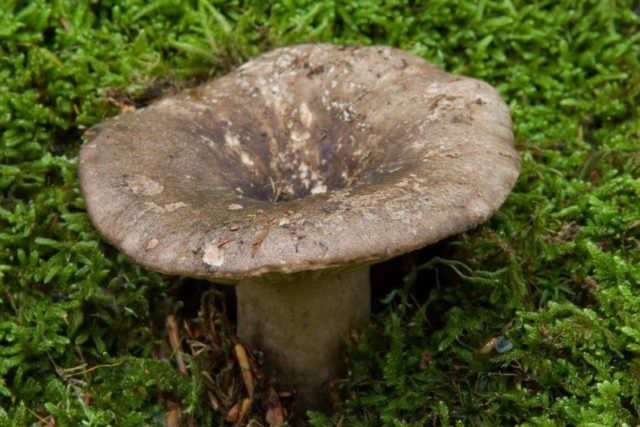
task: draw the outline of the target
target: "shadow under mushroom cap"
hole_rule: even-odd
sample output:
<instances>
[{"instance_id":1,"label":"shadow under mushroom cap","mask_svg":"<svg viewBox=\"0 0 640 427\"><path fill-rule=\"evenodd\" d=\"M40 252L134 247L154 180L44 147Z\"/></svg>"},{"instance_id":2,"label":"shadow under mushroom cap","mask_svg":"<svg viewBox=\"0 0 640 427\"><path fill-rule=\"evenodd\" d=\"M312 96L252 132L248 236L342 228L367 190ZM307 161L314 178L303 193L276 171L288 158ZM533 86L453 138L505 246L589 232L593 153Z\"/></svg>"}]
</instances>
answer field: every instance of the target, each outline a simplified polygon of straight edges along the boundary
<instances>
[{"instance_id":1,"label":"shadow under mushroom cap","mask_svg":"<svg viewBox=\"0 0 640 427\"><path fill-rule=\"evenodd\" d=\"M491 86L479 80L448 74L419 58L389 47L343 47L320 44L308 44L272 50L245 64L233 72L190 91L167 97L145 108L115 117L97 126L95 138L82 148L79 164L80 182L93 223L105 238L137 262L158 272L229 281L272 273L292 273L373 262L430 244L483 223L503 202L517 179L520 163L514 148L510 115L504 102Z\"/></svg>"}]
</instances>

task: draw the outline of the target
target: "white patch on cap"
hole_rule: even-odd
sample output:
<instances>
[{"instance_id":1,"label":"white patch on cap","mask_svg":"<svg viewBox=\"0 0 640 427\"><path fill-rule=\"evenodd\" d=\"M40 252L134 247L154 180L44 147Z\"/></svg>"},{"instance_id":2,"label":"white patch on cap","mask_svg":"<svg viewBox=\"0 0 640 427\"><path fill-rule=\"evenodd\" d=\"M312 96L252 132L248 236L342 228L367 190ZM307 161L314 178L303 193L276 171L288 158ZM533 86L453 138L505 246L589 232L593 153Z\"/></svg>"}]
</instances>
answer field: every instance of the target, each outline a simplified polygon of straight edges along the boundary
<instances>
[{"instance_id":1,"label":"white patch on cap","mask_svg":"<svg viewBox=\"0 0 640 427\"><path fill-rule=\"evenodd\" d=\"M291 139L295 142L301 142L306 140L310 138L311 135L309 131L299 132L295 130L291 132Z\"/></svg>"},{"instance_id":2,"label":"white patch on cap","mask_svg":"<svg viewBox=\"0 0 640 427\"><path fill-rule=\"evenodd\" d=\"M303 162L299 165L298 169L300 172L300 176L301 178L305 178L308 174L309 170L309 166L305 163Z\"/></svg>"},{"instance_id":3,"label":"white patch on cap","mask_svg":"<svg viewBox=\"0 0 640 427\"><path fill-rule=\"evenodd\" d=\"M303 102L300 106L300 120L303 125L307 128L311 127L313 123L314 117L312 113L305 102Z\"/></svg>"},{"instance_id":4,"label":"white patch on cap","mask_svg":"<svg viewBox=\"0 0 640 427\"><path fill-rule=\"evenodd\" d=\"M240 146L240 142L237 136L234 135L229 133L225 133L225 140L226 144L233 148L236 148Z\"/></svg>"},{"instance_id":5,"label":"white patch on cap","mask_svg":"<svg viewBox=\"0 0 640 427\"><path fill-rule=\"evenodd\" d=\"M322 194L327 192L327 186L320 182L319 182L311 189L310 193L315 195L316 194Z\"/></svg>"},{"instance_id":6,"label":"white patch on cap","mask_svg":"<svg viewBox=\"0 0 640 427\"><path fill-rule=\"evenodd\" d=\"M150 212L157 214L172 212L177 211L175 210L188 206L183 202L177 202L168 204L161 206L153 202L145 202L145 209L140 213L143 214Z\"/></svg>"},{"instance_id":7,"label":"white patch on cap","mask_svg":"<svg viewBox=\"0 0 640 427\"><path fill-rule=\"evenodd\" d=\"M254 161L250 158L248 154L244 152L240 153L241 162L244 164L248 166L254 166Z\"/></svg>"},{"instance_id":8,"label":"white patch on cap","mask_svg":"<svg viewBox=\"0 0 640 427\"><path fill-rule=\"evenodd\" d=\"M210 242L205 246L204 250L204 254L202 260L205 265L211 267L220 267L224 262L224 246L220 247L216 242Z\"/></svg>"},{"instance_id":9,"label":"white patch on cap","mask_svg":"<svg viewBox=\"0 0 640 427\"><path fill-rule=\"evenodd\" d=\"M210 148L215 149L216 147L216 145L214 141L210 138L204 135L200 135L200 137Z\"/></svg>"},{"instance_id":10,"label":"white patch on cap","mask_svg":"<svg viewBox=\"0 0 640 427\"><path fill-rule=\"evenodd\" d=\"M135 195L150 196L154 196L160 194L165 189L162 185L151 179L143 175L134 175L126 178L126 183L131 192Z\"/></svg>"},{"instance_id":11,"label":"white patch on cap","mask_svg":"<svg viewBox=\"0 0 640 427\"><path fill-rule=\"evenodd\" d=\"M172 212L180 208L187 206L184 202L174 202L176 203L172 203L164 205L164 208L165 212Z\"/></svg>"},{"instance_id":12,"label":"white patch on cap","mask_svg":"<svg viewBox=\"0 0 640 427\"><path fill-rule=\"evenodd\" d=\"M286 227L291 223L290 219L286 217L285 217L281 219L280 220L278 224L279 226Z\"/></svg>"}]
</instances>

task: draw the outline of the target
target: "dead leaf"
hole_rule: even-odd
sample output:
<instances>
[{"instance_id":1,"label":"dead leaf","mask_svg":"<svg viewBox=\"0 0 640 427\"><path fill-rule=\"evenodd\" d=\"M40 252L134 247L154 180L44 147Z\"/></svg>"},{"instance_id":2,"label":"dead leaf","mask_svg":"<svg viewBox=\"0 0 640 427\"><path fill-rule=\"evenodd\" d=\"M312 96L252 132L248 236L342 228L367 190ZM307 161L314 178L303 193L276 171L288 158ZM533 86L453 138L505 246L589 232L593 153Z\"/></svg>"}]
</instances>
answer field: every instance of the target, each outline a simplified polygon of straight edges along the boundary
<instances>
[{"instance_id":1,"label":"dead leaf","mask_svg":"<svg viewBox=\"0 0 640 427\"><path fill-rule=\"evenodd\" d=\"M167 427L180 427L181 410L180 406L174 403L170 403L166 412L165 413L165 421Z\"/></svg>"},{"instance_id":2,"label":"dead leaf","mask_svg":"<svg viewBox=\"0 0 640 427\"><path fill-rule=\"evenodd\" d=\"M151 239L150 239L147 244L145 249L148 251L155 249L158 245L159 244L159 240L155 238Z\"/></svg>"},{"instance_id":3,"label":"dead leaf","mask_svg":"<svg viewBox=\"0 0 640 427\"><path fill-rule=\"evenodd\" d=\"M213 392L210 391L206 394L208 395L209 401L212 407L215 411L219 411L221 407L221 406L220 402Z\"/></svg>"},{"instance_id":4,"label":"dead leaf","mask_svg":"<svg viewBox=\"0 0 640 427\"><path fill-rule=\"evenodd\" d=\"M240 367L243 380L249 396L252 397L255 389L255 386L248 357L245 348L239 343L237 343L234 348L237 359Z\"/></svg>"},{"instance_id":5,"label":"dead leaf","mask_svg":"<svg viewBox=\"0 0 640 427\"><path fill-rule=\"evenodd\" d=\"M197 89L194 89L190 91L189 94L191 98L197 101L199 101L203 99L203 95L202 91Z\"/></svg>"},{"instance_id":6,"label":"dead leaf","mask_svg":"<svg viewBox=\"0 0 640 427\"><path fill-rule=\"evenodd\" d=\"M109 88L106 92L106 100L111 104L118 108L119 113L124 113L131 112L136 110L135 106L135 102L125 93L121 90L116 88Z\"/></svg>"},{"instance_id":7,"label":"dead leaf","mask_svg":"<svg viewBox=\"0 0 640 427\"><path fill-rule=\"evenodd\" d=\"M242 401L242 402L240 410L240 414L236 424L237 427L240 427L242 423L248 414L251 409L251 406L253 402L252 399L247 398Z\"/></svg>"},{"instance_id":8,"label":"dead leaf","mask_svg":"<svg viewBox=\"0 0 640 427\"><path fill-rule=\"evenodd\" d=\"M281 404L278 400L268 407L265 417L266 422L271 426L275 426L279 425L284 424L284 416L283 409Z\"/></svg>"},{"instance_id":9,"label":"dead leaf","mask_svg":"<svg viewBox=\"0 0 640 427\"><path fill-rule=\"evenodd\" d=\"M493 337L484 343L478 350L478 354L485 355L489 354L495 347L499 341L499 337Z\"/></svg>"},{"instance_id":10,"label":"dead leaf","mask_svg":"<svg viewBox=\"0 0 640 427\"><path fill-rule=\"evenodd\" d=\"M421 356L420 364L419 365L420 369L425 370L428 366L434 362L434 358L431 354L427 352L423 352Z\"/></svg>"},{"instance_id":11,"label":"dead leaf","mask_svg":"<svg viewBox=\"0 0 640 427\"><path fill-rule=\"evenodd\" d=\"M238 422L240 414L241 407L239 406L242 405L238 402L230 408L228 412L227 411L226 420L229 422L234 423Z\"/></svg>"},{"instance_id":12,"label":"dead leaf","mask_svg":"<svg viewBox=\"0 0 640 427\"><path fill-rule=\"evenodd\" d=\"M584 280L584 286L587 290L588 291L592 293L598 290L599 287L597 281L591 276L586 276Z\"/></svg>"},{"instance_id":13,"label":"dead leaf","mask_svg":"<svg viewBox=\"0 0 640 427\"><path fill-rule=\"evenodd\" d=\"M257 251L260 247L266 238L268 234L270 229L269 225L266 225L255 240L252 242L251 247L251 256L254 257Z\"/></svg>"},{"instance_id":14,"label":"dead leaf","mask_svg":"<svg viewBox=\"0 0 640 427\"><path fill-rule=\"evenodd\" d=\"M182 351L180 341L179 332L176 320L175 315L169 314L166 319L170 344L172 349L175 354L177 367L181 374L188 375L185 363L182 355Z\"/></svg>"},{"instance_id":15,"label":"dead leaf","mask_svg":"<svg viewBox=\"0 0 640 427\"><path fill-rule=\"evenodd\" d=\"M233 238L227 237L222 239L217 243L217 247L220 248L221 248L228 243L234 241L235 239Z\"/></svg>"}]
</instances>

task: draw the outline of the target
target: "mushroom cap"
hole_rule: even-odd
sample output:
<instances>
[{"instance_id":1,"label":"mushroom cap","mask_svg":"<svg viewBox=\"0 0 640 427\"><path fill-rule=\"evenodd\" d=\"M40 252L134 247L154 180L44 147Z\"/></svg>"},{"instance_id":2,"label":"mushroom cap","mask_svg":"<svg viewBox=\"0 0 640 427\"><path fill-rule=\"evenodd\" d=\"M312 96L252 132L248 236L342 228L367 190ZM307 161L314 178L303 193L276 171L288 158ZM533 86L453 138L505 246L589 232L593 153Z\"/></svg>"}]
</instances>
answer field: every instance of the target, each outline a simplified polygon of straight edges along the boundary
<instances>
[{"instance_id":1,"label":"mushroom cap","mask_svg":"<svg viewBox=\"0 0 640 427\"><path fill-rule=\"evenodd\" d=\"M503 202L517 179L521 163L514 149L511 118L507 107L494 88L481 80L445 73L422 59L389 47L350 47L321 44L307 44L271 50L230 73L193 89L163 98L149 106L105 121L93 129L93 140L82 147L79 162L80 183L92 222L105 239L143 266L162 273L191 276L232 283L243 278L326 269L372 263L410 251L474 227L489 218Z\"/></svg>"}]
</instances>

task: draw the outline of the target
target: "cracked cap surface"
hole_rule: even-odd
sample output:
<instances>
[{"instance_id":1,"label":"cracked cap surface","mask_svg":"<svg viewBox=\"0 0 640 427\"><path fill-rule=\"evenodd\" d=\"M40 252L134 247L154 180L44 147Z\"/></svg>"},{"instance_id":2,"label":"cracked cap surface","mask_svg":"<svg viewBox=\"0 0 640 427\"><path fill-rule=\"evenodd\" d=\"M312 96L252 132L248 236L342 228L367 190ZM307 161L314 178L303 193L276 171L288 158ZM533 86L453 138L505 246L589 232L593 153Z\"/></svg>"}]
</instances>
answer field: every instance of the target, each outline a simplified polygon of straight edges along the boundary
<instances>
[{"instance_id":1,"label":"cracked cap surface","mask_svg":"<svg viewBox=\"0 0 640 427\"><path fill-rule=\"evenodd\" d=\"M446 73L421 59L390 47L345 47L322 44L308 44L277 49L263 54L228 74L196 88L164 98L147 107L117 116L97 126L93 140L82 148L79 159L80 183L91 219L104 238L141 265L159 272L229 282L249 277L323 269L374 262L413 250L466 230L486 221L504 201L517 179L521 163L514 149L510 112L494 88L482 81Z\"/></svg>"}]
</instances>

